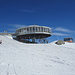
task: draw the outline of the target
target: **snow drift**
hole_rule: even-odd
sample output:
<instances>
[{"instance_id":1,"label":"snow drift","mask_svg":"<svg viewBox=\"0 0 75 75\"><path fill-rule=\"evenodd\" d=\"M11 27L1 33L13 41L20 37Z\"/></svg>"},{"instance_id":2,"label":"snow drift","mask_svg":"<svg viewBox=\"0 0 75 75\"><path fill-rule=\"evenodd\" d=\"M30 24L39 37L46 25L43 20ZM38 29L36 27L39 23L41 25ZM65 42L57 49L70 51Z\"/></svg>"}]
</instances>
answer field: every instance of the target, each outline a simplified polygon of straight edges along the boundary
<instances>
[{"instance_id":1,"label":"snow drift","mask_svg":"<svg viewBox=\"0 0 75 75\"><path fill-rule=\"evenodd\" d=\"M67 43L64 45L60 45L60 46L53 44L55 43L43 44L27 44L19 42L14 40L9 37L5 36L0 36L0 40L1 38L3 42L4 43L0 44L0 75L75 75L75 43Z\"/></svg>"}]
</instances>

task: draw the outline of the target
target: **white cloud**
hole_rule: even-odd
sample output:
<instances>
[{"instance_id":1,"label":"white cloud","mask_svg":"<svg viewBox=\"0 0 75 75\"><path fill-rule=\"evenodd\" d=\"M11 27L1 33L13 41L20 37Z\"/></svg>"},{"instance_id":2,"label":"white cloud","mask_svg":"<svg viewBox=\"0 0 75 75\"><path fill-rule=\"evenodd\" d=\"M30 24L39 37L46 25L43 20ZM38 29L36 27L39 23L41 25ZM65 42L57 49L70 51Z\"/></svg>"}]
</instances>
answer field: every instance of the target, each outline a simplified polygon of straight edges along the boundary
<instances>
[{"instance_id":1,"label":"white cloud","mask_svg":"<svg viewBox=\"0 0 75 75\"><path fill-rule=\"evenodd\" d=\"M74 32L74 31L67 29L60 27L58 27L54 29L54 31L58 31L65 32L69 33Z\"/></svg>"},{"instance_id":2,"label":"white cloud","mask_svg":"<svg viewBox=\"0 0 75 75\"><path fill-rule=\"evenodd\" d=\"M8 29L8 31L13 32L17 31L15 30L17 29Z\"/></svg>"},{"instance_id":3,"label":"white cloud","mask_svg":"<svg viewBox=\"0 0 75 75\"><path fill-rule=\"evenodd\" d=\"M19 28L24 27L27 25L17 24L7 24L10 25L15 28Z\"/></svg>"},{"instance_id":4,"label":"white cloud","mask_svg":"<svg viewBox=\"0 0 75 75\"><path fill-rule=\"evenodd\" d=\"M26 25L18 24L7 24L11 26L10 30L9 28L8 31L12 32L16 31L16 29L23 27L27 26Z\"/></svg>"},{"instance_id":5,"label":"white cloud","mask_svg":"<svg viewBox=\"0 0 75 75\"><path fill-rule=\"evenodd\" d=\"M22 12L31 13L35 12L32 10L22 10Z\"/></svg>"},{"instance_id":6,"label":"white cloud","mask_svg":"<svg viewBox=\"0 0 75 75\"><path fill-rule=\"evenodd\" d=\"M52 35L64 36L71 36L69 34L59 33L52 33Z\"/></svg>"},{"instance_id":7,"label":"white cloud","mask_svg":"<svg viewBox=\"0 0 75 75\"><path fill-rule=\"evenodd\" d=\"M56 28L52 28L53 33L52 34L52 35L65 36L71 36L75 34L75 31L70 30L62 27L58 27Z\"/></svg>"}]
</instances>

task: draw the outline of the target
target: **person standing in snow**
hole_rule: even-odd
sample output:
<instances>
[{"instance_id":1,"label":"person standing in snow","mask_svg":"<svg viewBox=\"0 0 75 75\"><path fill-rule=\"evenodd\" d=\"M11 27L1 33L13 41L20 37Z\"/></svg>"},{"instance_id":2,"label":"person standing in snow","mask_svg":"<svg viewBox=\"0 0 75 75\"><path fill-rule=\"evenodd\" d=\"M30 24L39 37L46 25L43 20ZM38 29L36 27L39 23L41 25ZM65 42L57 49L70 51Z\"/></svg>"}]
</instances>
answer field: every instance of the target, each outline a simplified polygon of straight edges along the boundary
<instances>
[{"instance_id":1,"label":"person standing in snow","mask_svg":"<svg viewBox=\"0 0 75 75\"><path fill-rule=\"evenodd\" d=\"M0 45L2 42L2 40L0 40Z\"/></svg>"}]
</instances>

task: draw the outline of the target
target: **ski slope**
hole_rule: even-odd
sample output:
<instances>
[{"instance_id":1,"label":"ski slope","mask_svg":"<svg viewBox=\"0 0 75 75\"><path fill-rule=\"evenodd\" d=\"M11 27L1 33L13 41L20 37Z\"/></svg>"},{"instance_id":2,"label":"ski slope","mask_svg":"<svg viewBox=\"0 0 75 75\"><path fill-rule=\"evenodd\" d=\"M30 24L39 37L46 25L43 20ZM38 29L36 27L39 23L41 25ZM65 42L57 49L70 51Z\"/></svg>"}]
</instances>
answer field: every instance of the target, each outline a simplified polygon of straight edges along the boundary
<instances>
[{"instance_id":1,"label":"ski slope","mask_svg":"<svg viewBox=\"0 0 75 75\"><path fill-rule=\"evenodd\" d=\"M0 40L1 38L3 42L4 43L0 44L0 75L75 75L75 43L67 43L63 45L58 45L54 44L54 41L53 43L45 44L27 44L13 40L11 37L7 36L0 36Z\"/></svg>"}]
</instances>

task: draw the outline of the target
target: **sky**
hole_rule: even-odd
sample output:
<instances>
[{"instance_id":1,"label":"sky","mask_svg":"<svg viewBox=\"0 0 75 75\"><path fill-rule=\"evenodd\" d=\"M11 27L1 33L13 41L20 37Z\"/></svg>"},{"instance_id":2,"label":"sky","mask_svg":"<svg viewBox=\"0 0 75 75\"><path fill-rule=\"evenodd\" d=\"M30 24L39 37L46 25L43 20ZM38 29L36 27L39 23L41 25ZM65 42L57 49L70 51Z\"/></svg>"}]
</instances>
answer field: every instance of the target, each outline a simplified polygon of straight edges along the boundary
<instances>
[{"instance_id":1,"label":"sky","mask_svg":"<svg viewBox=\"0 0 75 75\"><path fill-rule=\"evenodd\" d=\"M68 37L73 37L71 38L75 39L75 0L0 0L0 32L8 31L9 32L15 32L17 28L20 28L26 26L32 25L34 24L42 26L47 26L52 28L52 36L48 38L50 41L59 40L63 40L63 38Z\"/></svg>"}]
</instances>

